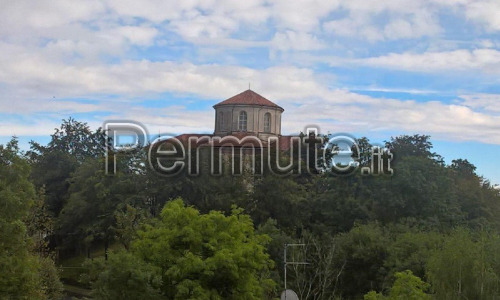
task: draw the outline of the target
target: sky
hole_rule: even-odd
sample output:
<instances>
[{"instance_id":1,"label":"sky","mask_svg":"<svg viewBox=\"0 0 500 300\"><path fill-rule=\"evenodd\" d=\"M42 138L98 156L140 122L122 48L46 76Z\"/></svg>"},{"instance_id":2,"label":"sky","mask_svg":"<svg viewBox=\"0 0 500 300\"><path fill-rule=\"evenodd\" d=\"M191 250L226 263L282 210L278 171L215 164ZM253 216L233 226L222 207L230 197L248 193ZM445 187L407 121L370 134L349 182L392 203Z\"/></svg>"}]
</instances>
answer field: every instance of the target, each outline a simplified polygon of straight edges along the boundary
<instances>
[{"instance_id":1,"label":"sky","mask_svg":"<svg viewBox=\"0 0 500 300\"><path fill-rule=\"evenodd\" d=\"M447 161L464 157L477 166L477 172L495 183L500 183L500 67L500 0L331 0L223 1L206 0L162 1L112 0L62 1L57 0L15 1L0 0L0 143L5 143L13 135L18 136L23 147L28 147L29 139L45 143L62 120L72 117L97 129L106 120L133 120L145 124L150 133L212 133L214 123L213 105L250 88L284 108L282 128L284 134L296 134L311 124L318 125L323 133L347 133L379 143L401 134L429 134L437 151Z\"/></svg>"}]
</instances>

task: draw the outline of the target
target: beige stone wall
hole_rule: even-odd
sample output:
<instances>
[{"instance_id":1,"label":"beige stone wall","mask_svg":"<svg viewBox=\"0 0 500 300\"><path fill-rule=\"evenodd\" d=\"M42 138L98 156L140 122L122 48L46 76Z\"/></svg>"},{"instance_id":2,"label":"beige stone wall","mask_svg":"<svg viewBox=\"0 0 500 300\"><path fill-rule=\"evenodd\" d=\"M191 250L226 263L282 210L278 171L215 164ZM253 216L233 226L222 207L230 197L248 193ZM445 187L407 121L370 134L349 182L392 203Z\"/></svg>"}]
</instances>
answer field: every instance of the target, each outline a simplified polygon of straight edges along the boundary
<instances>
[{"instance_id":1,"label":"beige stone wall","mask_svg":"<svg viewBox=\"0 0 500 300\"><path fill-rule=\"evenodd\" d=\"M247 114L247 132L255 134L264 137L270 135L281 135L281 116L282 112L281 109L277 108L262 106L240 105L224 105L216 108L215 121L215 127L214 134L220 136L228 135L234 132L239 132L238 125L238 119L241 111L245 111ZM268 133L264 132L264 115L269 112L271 116L270 132ZM220 113L223 113L223 123L220 122Z\"/></svg>"}]
</instances>

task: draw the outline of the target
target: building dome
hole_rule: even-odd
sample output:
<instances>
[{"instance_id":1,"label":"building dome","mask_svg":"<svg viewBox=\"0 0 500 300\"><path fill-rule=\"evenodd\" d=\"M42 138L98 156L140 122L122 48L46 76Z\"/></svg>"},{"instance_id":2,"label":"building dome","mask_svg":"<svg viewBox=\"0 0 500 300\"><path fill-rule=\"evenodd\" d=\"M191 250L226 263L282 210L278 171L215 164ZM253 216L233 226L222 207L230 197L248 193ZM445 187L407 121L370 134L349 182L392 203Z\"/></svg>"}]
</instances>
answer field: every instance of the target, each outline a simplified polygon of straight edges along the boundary
<instances>
[{"instance_id":1,"label":"building dome","mask_svg":"<svg viewBox=\"0 0 500 300\"><path fill-rule=\"evenodd\" d=\"M215 110L215 124L214 135L219 136L233 135L237 133L242 134L255 135L262 139L266 139L270 136L281 136L281 115L284 109L276 104L251 90L247 90L241 93L223 101L213 106Z\"/></svg>"}]
</instances>

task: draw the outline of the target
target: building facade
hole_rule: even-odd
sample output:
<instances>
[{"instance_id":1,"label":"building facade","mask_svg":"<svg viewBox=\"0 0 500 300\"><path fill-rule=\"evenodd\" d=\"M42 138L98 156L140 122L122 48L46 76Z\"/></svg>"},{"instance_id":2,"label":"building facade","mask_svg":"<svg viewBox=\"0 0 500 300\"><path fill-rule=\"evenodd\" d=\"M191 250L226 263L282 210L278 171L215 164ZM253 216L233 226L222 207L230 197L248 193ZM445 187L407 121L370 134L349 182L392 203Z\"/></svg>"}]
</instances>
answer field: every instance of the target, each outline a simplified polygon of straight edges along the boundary
<instances>
[{"instance_id":1,"label":"building facade","mask_svg":"<svg viewBox=\"0 0 500 300\"><path fill-rule=\"evenodd\" d=\"M281 116L284 111L283 108L251 90L247 90L241 93L219 103L213 106L215 110L215 118L214 135L223 137L229 135L251 135L256 136L263 140L267 140L269 136L281 137Z\"/></svg>"}]
</instances>

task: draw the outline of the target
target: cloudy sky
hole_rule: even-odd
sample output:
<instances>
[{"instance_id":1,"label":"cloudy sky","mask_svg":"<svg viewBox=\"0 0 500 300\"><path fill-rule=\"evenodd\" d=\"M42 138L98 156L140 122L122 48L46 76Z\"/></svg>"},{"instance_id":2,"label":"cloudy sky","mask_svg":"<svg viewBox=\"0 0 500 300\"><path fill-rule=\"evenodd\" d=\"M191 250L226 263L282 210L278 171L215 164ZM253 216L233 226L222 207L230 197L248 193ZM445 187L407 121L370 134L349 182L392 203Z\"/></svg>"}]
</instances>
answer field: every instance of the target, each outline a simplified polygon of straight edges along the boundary
<instances>
[{"instance_id":1,"label":"cloudy sky","mask_svg":"<svg viewBox=\"0 0 500 300\"><path fill-rule=\"evenodd\" d=\"M214 122L213 105L250 87L255 91L284 107L283 128L285 135L301 132L307 124L317 124L324 133L347 132L357 136L367 136L374 142L382 142L397 134L430 134L437 150L448 162L456 158L467 158L478 166L478 173L500 184L500 72L500 0L376 0L264 1L256 0L234 1L193 0L175 1L102 0L76 1L41 0L0 0L0 142L5 142L11 135L18 135L25 146L30 139L45 142L63 118L71 116L96 128L108 119L131 119L146 124L150 132L212 132Z\"/></svg>"}]
</instances>

